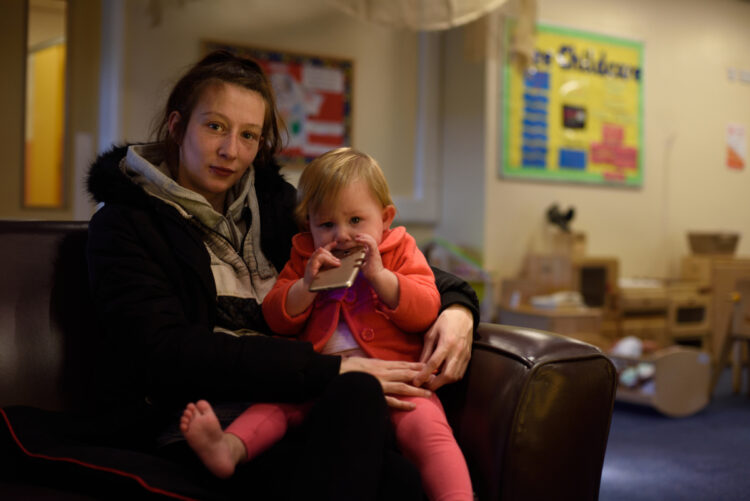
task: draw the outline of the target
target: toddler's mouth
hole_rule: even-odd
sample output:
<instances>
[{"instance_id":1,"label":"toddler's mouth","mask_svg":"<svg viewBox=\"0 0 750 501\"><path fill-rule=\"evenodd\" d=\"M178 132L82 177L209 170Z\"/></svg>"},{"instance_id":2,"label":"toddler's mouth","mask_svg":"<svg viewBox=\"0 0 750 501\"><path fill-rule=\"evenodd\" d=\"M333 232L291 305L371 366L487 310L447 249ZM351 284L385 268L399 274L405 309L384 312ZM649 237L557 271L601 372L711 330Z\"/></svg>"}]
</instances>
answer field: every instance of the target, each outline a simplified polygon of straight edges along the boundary
<instances>
[{"instance_id":1,"label":"toddler's mouth","mask_svg":"<svg viewBox=\"0 0 750 501\"><path fill-rule=\"evenodd\" d=\"M338 258L342 258L362 249L364 248L361 246L355 246L345 249L334 249L331 251L334 256Z\"/></svg>"}]
</instances>

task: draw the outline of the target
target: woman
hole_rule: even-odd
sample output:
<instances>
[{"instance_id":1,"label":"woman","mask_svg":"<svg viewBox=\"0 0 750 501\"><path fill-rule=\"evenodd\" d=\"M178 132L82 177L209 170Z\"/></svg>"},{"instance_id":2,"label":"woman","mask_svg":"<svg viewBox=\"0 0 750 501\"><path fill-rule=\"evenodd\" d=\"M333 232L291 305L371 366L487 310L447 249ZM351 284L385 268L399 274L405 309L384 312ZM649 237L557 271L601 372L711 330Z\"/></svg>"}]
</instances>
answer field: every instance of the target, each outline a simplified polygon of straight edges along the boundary
<instances>
[{"instance_id":1,"label":"woman","mask_svg":"<svg viewBox=\"0 0 750 501\"><path fill-rule=\"evenodd\" d=\"M170 95L157 134L157 143L115 149L96 161L89 174L89 189L96 201L104 203L90 222L88 255L91 289L112 355L109 402L119 417L119 436L176 457L187 457L175 425L187 401L239 402L218 407L224 418L231 419L250 402L318 400L305 426L234 475L263 499L301 496L327 498L394 499L418 496L418 477L402 459L386 446L389 433L384 395L427 396L430 390L461 377L468 361L476 302L470 287L450 275L436 273L444 311L425 337L424 363L389 362L353 357L346 360L315 353L309 344L270 337L259 306L289 256L292 235L298 231L292 215L296 192L279 174L273 158L280 148L279 123L270 83L256 63L225 52L212 52L180 78Z\"/></svg>"}]
</instances>

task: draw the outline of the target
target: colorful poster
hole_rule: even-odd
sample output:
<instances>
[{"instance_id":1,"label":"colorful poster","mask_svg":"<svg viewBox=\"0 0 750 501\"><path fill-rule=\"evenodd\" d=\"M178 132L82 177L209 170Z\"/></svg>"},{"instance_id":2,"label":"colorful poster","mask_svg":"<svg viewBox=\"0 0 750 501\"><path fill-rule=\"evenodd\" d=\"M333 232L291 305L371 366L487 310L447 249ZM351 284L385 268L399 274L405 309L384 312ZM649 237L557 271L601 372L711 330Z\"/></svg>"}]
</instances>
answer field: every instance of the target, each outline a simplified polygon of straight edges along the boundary
<instances>
[{"instance_id":1,"label":"colorful poster","mask_svg":"<svg viewBox=\"0 0 750 501\"><path fill-rule=\"evenodd\" d=\"M502 149L500 173L503 177L630 186L641 186L643 174L643 48L640 42L545 25L537 25L533 62L525 72L520 71L508 55L503 69L502 126ZM512 37L513 23L509 22L505 32Z\"/></svg>"},{"instance_id":2,"label":"colorful poster","mask_svg":"<svg viewBox=\"0 0 750 501\"><path fill-rule=\"evenodd\" d=\"M283 163L297 164L306 162L332 149L351 144L351 117L353 61L328 57L298 54L281 51L205 42L205 50L225 49L256 60L267 74L274 90L277 106L286 125L285 147L278 159Z\"/></svg>"},{"instance_id":3,"label":"colorful poster","mask_svg":"<svg viewBox=\"0 0 750 501\"><path fill-rule=\"evenodd\" d=\"M727 128L727 158L726 163L729 168L741 170L746 166L746 147L745 126L738 124L730 124Z\"/></svg>"}]
</instances>

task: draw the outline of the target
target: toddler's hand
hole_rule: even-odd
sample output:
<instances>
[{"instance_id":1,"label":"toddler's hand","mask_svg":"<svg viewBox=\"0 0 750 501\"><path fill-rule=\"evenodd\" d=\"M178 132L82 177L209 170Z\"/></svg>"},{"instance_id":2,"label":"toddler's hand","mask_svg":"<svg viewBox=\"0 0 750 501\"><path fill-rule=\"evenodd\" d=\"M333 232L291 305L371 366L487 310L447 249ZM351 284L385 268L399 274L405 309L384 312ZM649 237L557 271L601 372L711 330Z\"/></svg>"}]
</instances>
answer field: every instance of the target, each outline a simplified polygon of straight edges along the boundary
<instances>
[{"instance_id":1,"label":"toddler's hand","mask_svg":"<svg viewBox=\"0 0 750 501\"><path fill-rule=\"evenodd\" d=\"M372 282L384 269L380 253L374 238L367 234L358 234L354 239L365 249L365 258L360 270L366 278Z\"/></svg>"},{"instance_id":2,"label":"toddler's hand","mask_svg":"<svg viewBox=\"0 0 750 501\"><path fill-rule=\"evenodd\" d=\"M363 274L375 291L380 300L389 308L394 309L398 306L399 300L399 284L397 275L383 266L382 259L376 241L372 236L364 234L360 234L355 237L355 241L362 245L365 251L365 259L360 269Z\"/></svg>"},{"instance_id":3,"label":"toddler's hand","mask_svg":"<svg viewBox=\"0 0 750 501\"><path fill-rule=\"evenodd\" d=\"M331 253L331 249L335 248L336 242L334 241L316 249L311 256L306 267L303 282L305 289L309 289L310 286L313 280L322 269L336 267L340 266L340 260Z\"/></svg>"}]
</instances>

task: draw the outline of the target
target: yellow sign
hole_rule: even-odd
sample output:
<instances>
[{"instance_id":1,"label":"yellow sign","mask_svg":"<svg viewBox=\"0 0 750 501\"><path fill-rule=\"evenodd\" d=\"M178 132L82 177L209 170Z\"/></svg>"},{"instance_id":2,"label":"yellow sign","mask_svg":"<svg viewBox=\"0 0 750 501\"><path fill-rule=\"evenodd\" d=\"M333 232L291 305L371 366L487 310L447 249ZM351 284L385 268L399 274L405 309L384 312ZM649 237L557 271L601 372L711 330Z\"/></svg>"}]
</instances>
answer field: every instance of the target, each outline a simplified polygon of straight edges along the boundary
<instances>
[{"instance_id":1,"label":"yellow sign","mask_svg":"<svg viewBox=\"0 0 750 501\"><path fill-rule=\"evenodd\" d=\"M642 110L643 102L642 44L638 42L544 25L537 25L534 58L529 68L523 73L507 57L504 69L502 161L501 176L509 178L523 178L637 186L642 183L643 138ZM505 33L512 32L513 27L510 23Z\"/></svg>"}]
</instances>

